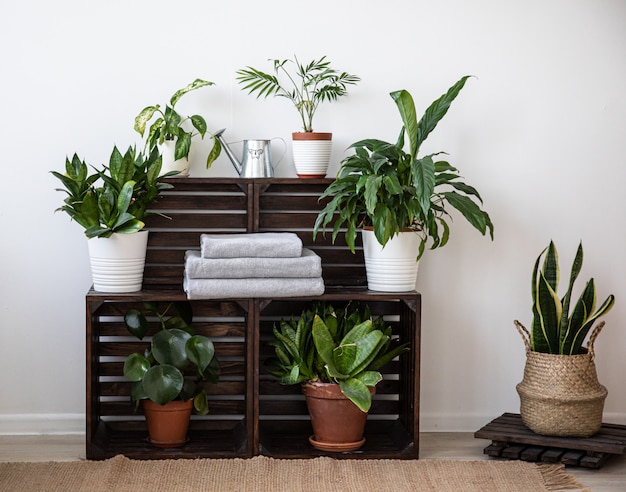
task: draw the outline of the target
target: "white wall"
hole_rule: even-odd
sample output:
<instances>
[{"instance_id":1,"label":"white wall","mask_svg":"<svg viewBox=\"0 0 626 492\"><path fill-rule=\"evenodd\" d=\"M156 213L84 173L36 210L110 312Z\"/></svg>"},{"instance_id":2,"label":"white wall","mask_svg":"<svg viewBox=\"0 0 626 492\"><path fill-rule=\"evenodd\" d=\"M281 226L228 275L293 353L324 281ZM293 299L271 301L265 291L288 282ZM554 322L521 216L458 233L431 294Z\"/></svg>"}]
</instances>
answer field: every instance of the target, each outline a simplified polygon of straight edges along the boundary
<instances>
[{"instance_id":1,"label":"white wall","mask_svg":"<svg viewBox=\"0 0 626 492\"><path fill-rule=\"evenodd\" d=\"M512 324L514 318L530 323L530 275L534 259L552 238L557 242L566 276L579 239L583 241L586 257L582 277L595 276L601 298L613 292L618 301L596 346L599 377L609 391L605 420L626 424L626 295L626 209L624 205L626 114L626 3L621 0L440 1L412 0L320 0L316 2L233 0L228 2L139 0L102 2L26 0L4 4L0 24L2 102L0 124L4 180L0 206L0 433L75 432L83 431L85 371L84 297L91 280L83 231L66 216L52 212L63 200L49 171L63 169L65 156L75 152L96 165L107 159L114 143L123 148L139 140L132 128L134 115L145 105L164 102L174 91L199 76L218 84L189 95L178 104L181 111L201 110L212 130L227 126L227 140L288 135L299 127L296 114L285 100L258 101L240 90L234 71L247 65L264 67L267 59L297 56L306 60L326 54L336 67L362 76L362 81L342 102L320 108L316 129L335 133L334 173L347 145L361 138L395 139L401 124L388 92L408 88L421 110L464 74L475 74L431 138L425 151L446 150L468 181L479 189L495 225L496 241L489 242L461 220L455 222L449 246L424 256L417 285L423 295L422 430L474 430L505 411L519 411L516 389L524 363L523 345ZM191 167L194 176L234 176L234 170L224 157L208 172L197 155ZM278 175L295 175L289 159L280 166Z\"/></svg>"}]
</instances>

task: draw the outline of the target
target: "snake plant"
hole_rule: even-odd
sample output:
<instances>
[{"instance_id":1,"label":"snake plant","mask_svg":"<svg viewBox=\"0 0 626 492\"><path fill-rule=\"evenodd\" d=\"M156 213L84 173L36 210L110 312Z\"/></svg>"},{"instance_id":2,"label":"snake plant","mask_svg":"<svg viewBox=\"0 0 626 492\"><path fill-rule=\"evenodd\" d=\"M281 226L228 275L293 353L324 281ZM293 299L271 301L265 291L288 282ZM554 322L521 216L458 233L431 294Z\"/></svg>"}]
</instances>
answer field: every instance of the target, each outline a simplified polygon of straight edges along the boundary
<instances>
[{"instance_id":1,"label":"snake plant","mask_svg":"<svg viewBox=\"0 0 626 492\"><path fill-rule=\"evenodd\" d=\"M64 205L56 210L65 212L74 220L85 229L85 235L89 238L99 237L106 238L115 233L136 233L144 227L143 219L148 213L147 207L156 201L161 191L172 188L170 184L162 183L159 176L163 159L156 148L147 156L130 146L123 155L115 146L109 160L109 165L90 173L87 164L75 154L71 160L66 158L65 173L51 172L65 186L56 190L65 192L67 196L64 200Z\"/></svg>"},{"instance_id":2,"label":"snake plant","mask_svg":"<svg viewBox=\"0 0 626 492\"><path fill-rule=\"evenodd\" d=\"M298 384L311 381L339 384L342 393L364 412L370 411L371 403L371 395L368 387L375 385L383 379L379 369L402 353L409 350L408 346L392 339L392 328L386 325L382 317L373 318L368 307L362 307L357 303L349 303L343 310L336 312L333 307L324 303L316 303L313 308L305 310L297 320L293 317L288 321L283 320L273 328L274 338L270 343L274 348L276 356L267 361L271 373L282 384Z\"/></svg>"},{"instance_id":3,"label":"snake plant","mask_svg":"<svg viewBox=\"0 0 626 492\"><path fill-rule=\"evenodd\" d=\"M332 237L333 243L344 226L346 243L354 253L357 229L366 226L372 226L379 243L383 246L395 235L404 229L414 229L420 236L420 247L417 259L423 255L427 241L431 239L431 249L442 247L447 243L450 231L448 205L455 209L476 229L484 236L488 231L493 240L493 225L487 212L481 209L482 199L477 190L463 181L458 170L446 161L436 158L441 152L417 158L421 145L445 115L469 77L465 75L444 94L430 105L418 122L413 97L405 89L390 93L400 113L403 125L396 143L390 143L376 139L361 140L351 145L355 153L343 159L336 178L326 189L319 199L329 198L328 202L318 216L314 225L313 236L324 230L330 222L334 221ZM408 141L408 152L404 150L406 137Z\"/></svg>"},{"instance_id":4,"label":"snake plant","mask_svg":"<svg viewBox=\"0 0 626 492\"><path fill-rule=\"evenodd\" d=\"M534 265L532 281L533 317L530 334L530 344L533 351L555 354L572 355L580 354L583 342L594 322L613 307L615 300L614 295L609 295L596 311L596 290L593 277L588 281L570 313L571 296L574 284L581 270L583 261L583 252L582 243L579 244L572 266L567 291L562 299L557 295L560 273L557 250L552 240L548 247L541 252ZM544 256L543 265L539 268L542 256Z\"/></svg>"}]
</instances>

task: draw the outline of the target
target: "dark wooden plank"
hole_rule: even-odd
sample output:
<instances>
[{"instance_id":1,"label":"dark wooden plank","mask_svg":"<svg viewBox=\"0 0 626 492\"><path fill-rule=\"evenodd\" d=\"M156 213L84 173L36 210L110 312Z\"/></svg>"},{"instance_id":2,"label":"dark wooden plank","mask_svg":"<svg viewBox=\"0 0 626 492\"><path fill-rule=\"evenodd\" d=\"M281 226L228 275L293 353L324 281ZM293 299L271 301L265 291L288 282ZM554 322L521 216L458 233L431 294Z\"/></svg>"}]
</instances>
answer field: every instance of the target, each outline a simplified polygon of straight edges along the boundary
<instances>
[{"instance_id":1,"label":"dark wooden plank","mask_svg":"<svg viewBox=\"0 0 626 492\"><path fill-rule=\"evenodd\" d=\"M520 459L524 461L535 462L541 461L542 455L544 453L545 449L542 447L531 446L524 449L521 454Z\"/></svg>"}]
</instances>

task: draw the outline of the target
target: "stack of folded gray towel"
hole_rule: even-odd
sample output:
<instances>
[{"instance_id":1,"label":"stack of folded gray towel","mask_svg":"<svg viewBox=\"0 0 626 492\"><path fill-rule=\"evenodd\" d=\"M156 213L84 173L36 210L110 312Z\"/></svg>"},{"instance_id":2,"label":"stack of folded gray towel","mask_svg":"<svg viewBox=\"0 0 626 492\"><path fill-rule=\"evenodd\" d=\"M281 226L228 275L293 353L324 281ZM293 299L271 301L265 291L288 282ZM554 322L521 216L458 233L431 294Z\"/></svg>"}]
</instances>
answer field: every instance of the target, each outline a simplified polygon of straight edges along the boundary
<instances>
[{"instance_id":1,"label":"stack of folded gray towel","mask_svg":"<svg viewBox=\"0 0 626 492\"><path fill-rule=\"evenodd\" d=\"M304 248L299 237L293 233L250 233L246 234L201 234L201 251L193 250L186 251L183 287L189 299L207 299L262 297L271 298L321 295L325 292L320 257L309 249Z\"/></svg>"}]
</instances>

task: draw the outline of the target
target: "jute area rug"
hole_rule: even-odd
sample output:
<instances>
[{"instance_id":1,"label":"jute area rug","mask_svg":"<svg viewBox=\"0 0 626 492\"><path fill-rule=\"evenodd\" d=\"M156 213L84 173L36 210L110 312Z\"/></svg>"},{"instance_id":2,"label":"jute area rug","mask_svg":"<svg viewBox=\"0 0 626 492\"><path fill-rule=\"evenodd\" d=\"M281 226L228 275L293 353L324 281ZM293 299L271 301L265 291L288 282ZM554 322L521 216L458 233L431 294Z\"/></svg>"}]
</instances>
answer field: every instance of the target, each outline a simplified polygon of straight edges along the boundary
<instances>
[{"instance_id":1,"label":"jute area rug","mask_svg":"<svg viewBox=\"0 0 626 492\"><path fill-rule=\"evenodd\" d=\"M511 461L383 460L337 460L325 457L302 460L281 460L264 457L241 459L160 460L156 461L129 460L121 455L105 461L42 462L32 463L0 463L0 490L4 492L57 492L137 492L208 491L227 492L231 491L312 492L382 492L386 491L487 492L537 492L567 490L589 491L577 483L573 477L565 472L563 466Z\"/></svg>"}]
</instances>

